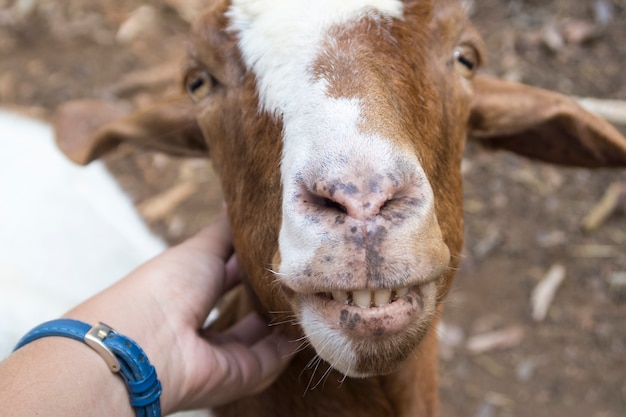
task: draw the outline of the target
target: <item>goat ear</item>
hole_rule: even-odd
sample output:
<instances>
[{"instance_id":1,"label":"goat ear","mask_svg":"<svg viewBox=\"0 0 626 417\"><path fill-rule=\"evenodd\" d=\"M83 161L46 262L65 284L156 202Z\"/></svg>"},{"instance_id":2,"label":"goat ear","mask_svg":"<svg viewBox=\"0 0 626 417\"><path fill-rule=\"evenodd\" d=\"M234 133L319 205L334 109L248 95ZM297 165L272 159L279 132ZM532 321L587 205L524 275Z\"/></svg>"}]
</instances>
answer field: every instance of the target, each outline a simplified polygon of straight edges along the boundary
<instances>
[{"instance_id":1,"label":"goat ear","mask_svg":"<svg viewBox=\"0 0 626 417\"><path fill-rule=\"evenodd\" d=\"M557 93L478 74L474 80L474 97L469 124L469 138L489 147L508 150L524 156L562 165L589 167L611 167L626 166L626 140L616 129L603 119L585 110L570 98Z\"/></svg>"},{"instance_id":2,"label":"goat ear","mask_svg":"<svg viewBox=\"0 0 626 417\"><path fill-rule=\"evenodd\" d=\"M124 112L110 103L97 101L75 101L67 103L59 108L55 123L55 133L58 146L68 158L78 164L84 165L106 153L122 142L127 142L176 155L189 156L208 156L209 151L195 117L194 109L187 96L180 95L170 98L146 108L124 116Z\"/></svg>"}]
</instances>

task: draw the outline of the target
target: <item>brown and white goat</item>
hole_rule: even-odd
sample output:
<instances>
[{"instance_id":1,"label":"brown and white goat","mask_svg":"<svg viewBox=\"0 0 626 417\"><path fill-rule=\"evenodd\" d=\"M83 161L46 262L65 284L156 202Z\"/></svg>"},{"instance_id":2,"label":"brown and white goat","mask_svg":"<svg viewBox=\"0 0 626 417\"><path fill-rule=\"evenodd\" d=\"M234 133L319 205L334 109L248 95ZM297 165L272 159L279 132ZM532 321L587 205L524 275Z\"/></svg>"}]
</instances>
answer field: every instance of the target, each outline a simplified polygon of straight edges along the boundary
<instances>
[{"instance_id":1,"label":"brown and white goat","mask_svg":"<svg viewBox=\"0 0 626 417\"><path fill-rule=\"evenodd\" d=\"M482 41L456 0L397 0L215 0L195 24L185 77L188 98L177 97L100 128L90 139L81 143L79 135L59 138L60 145L76 162L87 163L123 139L181 155L210 155L221 178L237 251L252 305L271 320L282 324L293 338L307 342L278 381L262 393L216 410L219 416L437 416L437 344L435 328L442 300L451 285L462 247L463 222L460 166L466 138L552 163L589 167L626 166L626 140L606 122L584 111L571 100L558 94L475 74L483 59ZM308 384L325 378L324 383L305 393ZM324 371L314 376L320 360Z\"/></svg>"}]
</instances>

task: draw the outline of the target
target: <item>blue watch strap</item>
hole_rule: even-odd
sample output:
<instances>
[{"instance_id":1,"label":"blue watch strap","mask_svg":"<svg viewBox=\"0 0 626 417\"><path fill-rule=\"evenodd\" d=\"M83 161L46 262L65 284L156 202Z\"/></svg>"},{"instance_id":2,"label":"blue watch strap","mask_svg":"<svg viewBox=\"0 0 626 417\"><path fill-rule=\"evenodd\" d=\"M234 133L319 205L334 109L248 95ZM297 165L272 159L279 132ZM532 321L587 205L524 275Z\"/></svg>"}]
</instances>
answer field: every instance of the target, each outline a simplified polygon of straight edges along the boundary
<instances>
[{"instance_id":1,"label":"blue watch strap","mask_svg":"<svg viewBox=\"0 0 626 417\"><path fill-rule=\"evenodd\" d=\"M14 351L31 342L40 338L50 336L57 336L70 338L79 341L83 341L85 334L92 328L89 324L74 320L66 319L59 319L44 323L36 327L26 334L18 343L14 349Z\"/></svg>"},{"instance_id":2,"label":"blue watch strap","mask_svg":"<svg viewBox=\"0 0 626 417\"><path fill-rule=\"evenodd\" d=\"M144 351L131 339L116 332L109 327L101 323L93 327L86 323L71 319L57 319L42 324L36 327L23 337L15 347L14 351L33 341L44 337L53 336L65 337L86 343L102 357L113 372L118 373L124 381L129 392L130 401L138 417L161 417L160 403L161 385L157 377L155 368L150 363Z\"/></svg>"}]
</instances>

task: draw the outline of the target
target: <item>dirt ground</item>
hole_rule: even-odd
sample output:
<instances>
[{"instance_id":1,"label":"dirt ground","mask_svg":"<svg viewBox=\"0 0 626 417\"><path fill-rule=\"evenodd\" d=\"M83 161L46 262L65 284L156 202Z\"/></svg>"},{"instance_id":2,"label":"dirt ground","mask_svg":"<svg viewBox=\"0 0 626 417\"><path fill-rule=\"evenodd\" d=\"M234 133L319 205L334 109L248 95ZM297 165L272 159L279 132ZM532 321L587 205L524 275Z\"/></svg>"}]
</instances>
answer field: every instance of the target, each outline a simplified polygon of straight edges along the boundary
<instances>
[{"instance_id":1,"label":"dirt ground","mask_svg":"<svg viewBox=\"0 0 626 417\"><path fill-rule=\"evenodd\" d=\"M442 327L441 396L443 417L536 417L559 416L582 417L618 417L626 415L626 294L616 284L626 271L626 212L616 212L593 231L584 231L580 224L613 182L626 182L626 171L564 169L525 160L505 153L491 153L470 144L464 164L466 244L462 266L446 304ZM87 0L79 2L48 0L0 0L0 105L49 119L58 105L70 99L95 98L120 101L131 106L141 106L177 87L176 77L184 52L188 13L195 0L122 1L118 0ZM476 0L473 16L490 52L487 72L572 95L626 100L626 0ZM209 163L202 160L184 160L123 146L105 160L155 232L174 244L208 223L220 204L220 192ZM531 291L555 264L565 267L565 277L543 322L531 319ZM491 332L504 337L503 346L488 346L484 352L473 351L475 337Z\"/></svg>"}]
</instances>

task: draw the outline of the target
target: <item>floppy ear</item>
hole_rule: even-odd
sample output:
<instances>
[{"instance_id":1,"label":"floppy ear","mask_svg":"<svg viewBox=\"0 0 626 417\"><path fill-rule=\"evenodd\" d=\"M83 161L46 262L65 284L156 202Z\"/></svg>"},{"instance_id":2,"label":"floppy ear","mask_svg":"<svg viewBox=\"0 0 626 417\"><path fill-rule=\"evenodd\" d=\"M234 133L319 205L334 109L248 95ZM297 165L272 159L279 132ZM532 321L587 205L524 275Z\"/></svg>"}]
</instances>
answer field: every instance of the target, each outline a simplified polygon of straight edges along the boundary
<instances>
[{"instance_id":1,"label":"floppy ear","mask_svg":"<svg viewBox=\"0 0 626 417\"><path fill-rule=\"evenodd\" d=\"M626 139L611 125L603 119L583 109L573 99L557 93L478 74L474 80L474 101L472 107L468 132L470 139L492 148L503 149L528 157L563 165L589 167L613 167L626 166Z\"/></svg>"},{"instance_id":2,"label":"floppy ear","mask_svg":"<svg viewBox=\"0 0 626 417\"><path fill-rule=\"evenodd\" d=\"M127 115L117 107L107 102L90 100L69 102L59 108L55 122L55 134L58 147L74 162L82 165L86 164L111 150L121 142L128 142L176 155L189 156L208 156L209 151L195 117L193 106L186 95L172 97L146 108Z\"/></svg>"}]
</instances>

